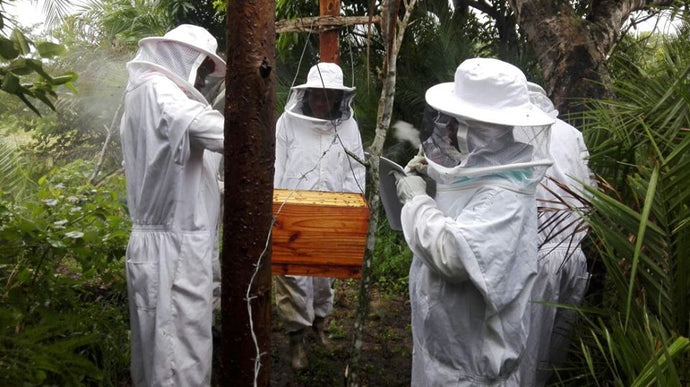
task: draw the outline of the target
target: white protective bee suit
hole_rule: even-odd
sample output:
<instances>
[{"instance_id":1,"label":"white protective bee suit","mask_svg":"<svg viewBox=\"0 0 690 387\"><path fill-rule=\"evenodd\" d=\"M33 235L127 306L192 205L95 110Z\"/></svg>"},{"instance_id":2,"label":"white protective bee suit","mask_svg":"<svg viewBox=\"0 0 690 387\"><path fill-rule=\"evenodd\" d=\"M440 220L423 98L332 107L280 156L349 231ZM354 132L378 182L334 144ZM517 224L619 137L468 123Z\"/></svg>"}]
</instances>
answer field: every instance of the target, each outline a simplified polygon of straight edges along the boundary
<instances>
[{"instance_id":1,"label":"white protective bee suit","mask_svg":"<svg viewBox=\"0 0 690 387\"><path fill-rule=\"evenodd\" d=\"M136 57L127 64L129 76L120 128L127 185L127 199L133 226L127 250L126 272L129 298L131 333L131 368L133 384L137 386L202 386L210 384L212 345L211 333L212 315L212 262L216 251L220 198L211 158L204 158L206 152L222 152L224 120L221 113L214 110L194 86L198 68L207 57L213 60L215 69L210 76L224 76L226 63L215 54L217 42L205 29L190 25L181 25L162 36L141 39Z\"/></svg>"},{"instance_id":2,"label":"white protective bee suit","mask_svg":"<svg viewBox=\"0 0 690 387\"><path fill-rule=\"evenodd\" d=\"M537 211L534 192L550 162L548 155L548 133L553 120L529 102L525 76L518 68L496 59L472 58L461 63L455 72L455 81L434 86L425 92L427 105L440 112L435 124L443 127L452 123L457 126L456 141L433 140L446 145L457 141L457 151L435 160L444 160L444 166L426 156L426 171L436 184L435 198L427 195L423 178L415 175L399 178L396 185L399 196L404 203L401 218L405 238L414 255L409 274L413 343L411 386L519 386L520 380L519 363L524 354L529 329L530 297L537 270ZM440 136L453 131L438 130Z\"/></svg>"},{"instance_id":3,"label":"white protective bee suit","mask_svg":"<svg viewBox=\"0 0 690 387\"><path fill-rule=\"evenodd\" d=\"M578 212L586 209L583 197L582 184L595 185L587 163L589 154L581 134L576 128L557 118L558 112L540 85L529 82L530 100L557 121L551 128L550 153L554 164L546 171L546 177L536 190L537 204L540 208L538 241L539 247L538 273L532 293L532 312L531 333L528 340L529 356L521 365L525 368L523 386L545 386L552 369L561 365L568 351L570 334L577 315L575 311L542 304L546 302L573 305L579 305L583 299L589 279L586 258L580 246L587 232L587 226ZM563 190L558 184L568 185L569 191Z\"/></svg>"},{"instance_id":4,"label":"white protective bee suit","mask_svg":"<svg viewBox=\"0 0 690 387\"><path fill-rule=\"evenodd\" d=\"M343 74L339 66L332 63L319 63L311 68L308 74L307 83L292 87L284 112L276 122L276 150L274 188L285 189L365 193L365 167L347 154L346 149L363 161L364 156L362 142L357 123L354 118L351 104L356 89L343 86ZM333 304L332 278L323 277L291 276L275 276L277 308L289 333L311 326L316 317L324 318L332 310ZM309 115L307 100L309 90L322 88L342 91L342 96L332 119L319 119Z\"/></svg>"}]
</instances>

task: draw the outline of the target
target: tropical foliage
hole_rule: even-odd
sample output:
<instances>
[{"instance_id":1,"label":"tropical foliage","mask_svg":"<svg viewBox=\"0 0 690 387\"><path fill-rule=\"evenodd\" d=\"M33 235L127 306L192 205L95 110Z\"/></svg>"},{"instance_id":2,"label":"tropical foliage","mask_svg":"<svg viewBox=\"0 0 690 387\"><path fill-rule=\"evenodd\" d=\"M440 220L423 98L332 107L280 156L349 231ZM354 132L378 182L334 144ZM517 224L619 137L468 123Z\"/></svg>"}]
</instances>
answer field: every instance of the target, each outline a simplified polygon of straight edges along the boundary
<instances>
[{"instance_id":1,"label":"tropical foliage","mask_svg":"<svg viewBox=\"0 0 690 387\"><path fill-rule=\"evenodd\" d=\"M0 78L2 78L0 89L4 92L17 97L36 113L41 115L36 105L36 99L55 111L54 103L56 96L56 89L63 85L71 88L70 83L77 79L75 72L64 72L58 75L52 75L44 68L43 59L51 59L64 53L64 46L48 41L39 41L35 42L27 38L23 32L16 27L7 37L4 32L4 24L2 15L0 12Z\"/></svg>"},{"instance_id":2,"label":"tropical foliage","mask_svg":"<svg viewBox=\"0 0 690 387\"><path fill-rule=\"evenodd\" d=\"M591 164L601 178L600 190L590 189L594 211L590 218L600 270L593 272L595 284L588 307L582 310L585 324L579 329L580 359L578 384L583 378L593 384L609 381L621 386L682 385L690 381L690 260L690 104L689 81L690 65L688 32L687 28L674 39L669 38L658 41L643 39L628 42L631 50L619 53L612 59L618 75L614 87L618 99L608 101L591 101L593 109L585 114L585 133L590 139L592 153ZM629 57L641 50L658 53L643 60Z\"/></svg>"},{"instance_id":3,"label":"tropical foliage","mask_svg":"<svg viewBox=\"0 0 690 387\"><path fill-rule=\"evenodd\" d=\"M96 383L112 387L128 377L127 341L127 313L122 264L130 224L123 204L124 186L122 176L111 178L98 187L88 184L88 178L93 166L82 161L56 170L39 179L31 195L17 202L4 193L0 198L0 281L3 285L0 292L0 385L79 385Z\"/></svg>"}]
</instances>

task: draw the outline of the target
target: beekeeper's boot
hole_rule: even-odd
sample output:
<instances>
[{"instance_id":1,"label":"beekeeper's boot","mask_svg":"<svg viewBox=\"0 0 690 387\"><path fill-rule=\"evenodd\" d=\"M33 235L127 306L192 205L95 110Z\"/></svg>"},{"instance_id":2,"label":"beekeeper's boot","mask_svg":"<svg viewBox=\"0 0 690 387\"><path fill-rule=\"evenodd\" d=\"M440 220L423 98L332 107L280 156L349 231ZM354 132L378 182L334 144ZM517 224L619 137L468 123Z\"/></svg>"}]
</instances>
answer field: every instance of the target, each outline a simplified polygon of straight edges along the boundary
<instances>
[{"instance_id":1,"label":"beekeeper's boot","mask_svg":"<svg viewBox=\"0 0 690 387\"><path fill-rule=\"evenodd\" d=\"M306 347L304 338L305 334L305 328L297 331L289 333L289 342L290 360L291 368L295 371L299 371L307 367L307 360Z\"/></svg>"},{"instance_id":2,"label":"beekeeper's boot","mask_svg":"<svg viewBox=\"0 0 690 387\"><path fill-rule=\"evenodd\" d=\"M320 317L316 316L313 324L313 328L317 336L318 342L326 348L330 348L331 344L327 336L326 332L326 322L324 317Z\"/></svg>"}]
</instances>

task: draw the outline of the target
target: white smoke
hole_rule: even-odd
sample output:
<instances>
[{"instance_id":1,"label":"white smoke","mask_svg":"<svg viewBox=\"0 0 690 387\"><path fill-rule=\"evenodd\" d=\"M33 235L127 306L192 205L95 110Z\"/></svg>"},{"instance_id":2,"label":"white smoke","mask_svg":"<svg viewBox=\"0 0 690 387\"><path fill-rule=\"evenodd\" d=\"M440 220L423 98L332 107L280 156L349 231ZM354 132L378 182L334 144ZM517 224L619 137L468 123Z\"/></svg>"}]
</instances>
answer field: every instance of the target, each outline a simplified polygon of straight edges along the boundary
<instances>
[{"instance_id":1,"label":"white smoke","mask_svg":"<svg viewBox=\"0 0 690 387\"><path fill-rule=\"evenodd\" d=\"M392 125L393 129L394 129L393 134L396 139L400 142L409 142L414 148L418 148L421 143L419 130L417 129L411 124L407 122L399 120Z\"/></svg>"}]
</instances>

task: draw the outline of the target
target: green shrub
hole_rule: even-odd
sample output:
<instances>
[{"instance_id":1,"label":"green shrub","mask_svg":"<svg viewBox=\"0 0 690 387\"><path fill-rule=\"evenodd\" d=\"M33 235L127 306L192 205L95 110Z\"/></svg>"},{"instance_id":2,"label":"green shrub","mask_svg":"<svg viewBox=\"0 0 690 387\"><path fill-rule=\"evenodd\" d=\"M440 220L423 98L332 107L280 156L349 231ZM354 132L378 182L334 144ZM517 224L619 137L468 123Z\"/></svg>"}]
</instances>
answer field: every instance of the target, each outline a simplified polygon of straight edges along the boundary
<instances>
[{"instance_id":1,"label":"green shrub","mask_svg":"<svg viewBox=\"0 0 690 387\"><path fill-rule=\"evenodd\" d=\"M99 186L92 186L87 182L94 165L83 162L76 162L40 178L34 195L17 204L4 194L0 200L0 281L3 285L0 296L0 385L116 385L127 377L128 365L128 341L127 306L123 262L130 225L123 202L125 180L120 176L112 177Z\"/></svg>"},{"instance_id":2,"label":"green shrub","mask_svg":"<svg viewBox=\"0 0 690 387\"><path fill-rule=\"evenodd\" d=\"M412 254L405 241L402 232L397 232L390 229L384 215L382 215L378 230L373 262L372 265L372 282L377 284L378 289L385 292L399 294L407 292L409 280L408 276L409 272L409 268L412 260Z\"/></svg>"}]
</instances>

